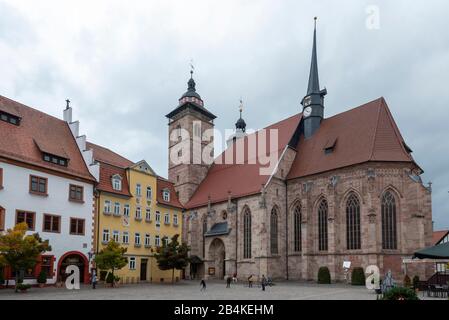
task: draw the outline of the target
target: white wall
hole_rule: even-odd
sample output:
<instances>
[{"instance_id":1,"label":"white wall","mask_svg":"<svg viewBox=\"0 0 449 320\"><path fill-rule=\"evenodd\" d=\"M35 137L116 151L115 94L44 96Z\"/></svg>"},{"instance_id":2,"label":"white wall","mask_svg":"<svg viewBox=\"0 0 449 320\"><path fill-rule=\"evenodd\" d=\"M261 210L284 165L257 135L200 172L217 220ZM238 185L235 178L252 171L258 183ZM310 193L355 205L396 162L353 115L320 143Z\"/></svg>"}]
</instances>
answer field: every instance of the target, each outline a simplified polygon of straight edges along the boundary
<instances>
[{"instance_id":1,"label":"white wall","mask_svg":"<svg viewBox=\"0 0 449 320\"><path fill-rule=\"evenodd\" d=\"M0 168L3 168L3 188L0 192L0 206L5 208L5 229L13 228L15 224L16 210L22 210L36 212L35 230L30 233L38 232L43 240L48 239L53 250L44 254L55 255L54 272L54 278L48 280L48 284L56 282L57 267L60 257L65 253L71 251L78 251L84 254L88 260L88 254L92 249L92 227L93 219L92 215L93 205L93 185L75 180L65 178L0 162ZM48 178L48 197L29 194L29 180L30 175L35 175ZM53 214L61 216L61 233L51 233L43 232L43 213ZM84 187L84 203L78 203L69 201L69 184L75 184ZM85 236L70 235L70 217L85 219Z\"/></svg>"}]
</instances>

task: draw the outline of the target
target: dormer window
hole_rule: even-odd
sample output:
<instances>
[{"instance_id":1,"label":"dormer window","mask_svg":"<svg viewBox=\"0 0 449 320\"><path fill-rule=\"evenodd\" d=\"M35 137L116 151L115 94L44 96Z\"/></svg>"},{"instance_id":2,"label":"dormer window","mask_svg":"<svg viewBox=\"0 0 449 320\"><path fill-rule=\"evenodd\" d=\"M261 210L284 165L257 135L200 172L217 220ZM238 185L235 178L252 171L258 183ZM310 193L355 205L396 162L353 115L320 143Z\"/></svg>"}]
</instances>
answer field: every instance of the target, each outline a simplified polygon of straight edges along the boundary
<instances>
[{"instance_id":1,"label":"dormer window","mask_svg":"<svg viewBox=\"0 0 449 320\"><path fill-rule=\"evenodd\" d=\"M167 190L163 190L163 199L165 202L169 202L170 200L170 191L166 189Z\"/></svg>"},{"instance_id":2,"label":"dormer window","mask_svg":"<svg viewBox=\"0 0 449 320\"><path fill-rule=\"evenodd\" d=\"M62 166L68 166L68 159L58 156L47 153L44 153L43 156L43 161Z\"/></svg>"},{"instance_id":3,"label":"dormer window","mask_svg":"<svg viewBox=\"0 0 449 320\"><path fill-rule=\"evenodd\" d=\"M330 138L324 147L324 153L327 155L333 153L336 146L337 140L337 138L332 138L331 140Z\"/></svg>"},{"instance_id":4,"label":"dormer window","mask_svg":"<svg viewBox=\"0 0 449 320\"><path fill-rule=\"evenodd\" d=\"M113 189L117 191L121 191L122 189L122 179L120 175L114 175L112 178L112 185Z\"/></svg>"},{"instance_id":5,"label":"dormer window","mask_svg":"<svg viewBox=\"0 0 449 320\"><path fill-rule=\"evenodd\" d=\"M0 120L18 126L20 125L20 122L21 118L17 116L7 113L3 111L0 111Z\"/></svg>"}]
</instances>

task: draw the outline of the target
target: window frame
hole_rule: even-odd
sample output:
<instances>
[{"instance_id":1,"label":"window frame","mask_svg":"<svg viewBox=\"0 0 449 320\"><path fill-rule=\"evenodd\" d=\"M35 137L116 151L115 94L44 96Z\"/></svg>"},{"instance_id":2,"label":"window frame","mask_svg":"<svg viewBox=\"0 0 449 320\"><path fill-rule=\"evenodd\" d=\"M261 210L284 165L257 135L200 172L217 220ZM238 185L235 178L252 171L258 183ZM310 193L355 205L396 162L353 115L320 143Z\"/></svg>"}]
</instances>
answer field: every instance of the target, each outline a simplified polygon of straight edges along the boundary
<instances>
[{"instance_id":1,"label":"window frame","mask_svg":"<svg viewBox=\"0 0 449 320\"><path fill-rule=\"evenodd\" d=\"M137 261L136 257L129 257L129 265L128 263L129 270L136 270Z\"/></svg>"},{"instance_id":2,"label":"window frame","mask_svg":"<svg viewBox=\"0 0 449 320\"><path fill-rule=\"evenodd\" d=\"M110 215L111 213L111 206L112 202L109 200L104 200L103 213L107 215ZM105 205L108 204L107 206ZM107 207L107 211L106 209Z\"/></svg>"},{"instance_id":3,"label":"window frame","mask_svg":"<svg viewBox=\"0 0 449 320\"><path fill-rule=\"evenodd\" d=\"M122 191L122 180L121 176L115 175L112 178L112 189L116 191ZM117 182L117 186L116 184Z\"/></svg>"},{"instance_id":4,"label":"window frame","mask_svg":"<svg viewBox=\"0 0 449 320\"><path fill-rule=\"evenodd\" d=\"M108 229L103 229L102 234L102 243L105 244L109 243L110 239L110 230ZM104 239L107 238L106 240Z\"/></svg>"},{"instance_id":5,"label":"window frame","mask_svg":"<svg viewBox=\"0 0 449 320\"><path fill-rule=\"evenodd\" d=\"M113 209L113 215L116 216L121 216L121 206L120 202L114 202Z\"/></svg>"},{"instance_id":6,"label":"window frame","mask_svg":"<svg viewBox=\"0 0 449 320\"><path fill-rule=\"evenodd\" d=\"M129 243L129 232L127 231L123 231L122 234L122 244L128 245ZM126 242L125 239L125 235L126 237Z\"/></svg>"},{"instance_id":7,"label":"window frame","mask_svg":"<svg viewBox=\"0 0 449 320\"><path fill-rule=\"evenodd\" d=\"M48 196L48 178L35 175L30 175L29 178L29 193L32 194L42 196ZM32 183L33 178L36 178L37 180L37 184L38 190L36 191L35 192L32 188ZM40 192L39 189L41 182L41 180L45 181L45 190L44 192Z\"/></svg>"},{"instance_id":8,"label":"window frame","mask_svg":"<svg viewBox=\"0 0 449 320\"><path fill-rule=\"evenodd\" d=\"M120 243L120 231L118 230L113 230L112 233L112 240L117 243ZM116 237L117 239L114 238Z\"/></svg>"},{"instance_id":9,"label":"window frame","mask_svg":"<svg viewBox=\"0 0 449 320\"><path fill-rule=\"evenodd\" d=\"M150 247L151 245L151 237L149 233L146 233L145 235L144 246L146 247Z\"/></svg>"},{"instance_id":10,"label":"window frame","mask_svg":"<svg viewBox=\"0 0 449 320\"><path fill-rule=\"evenodd\" d=\"M272 255L278 255L279 253L279 243L278 239L279 235L278 228L278 212L276 208L275 207L271 210L270 219L270 251Z\"/></svg>"},{"instance_id":11,"label":"window frame","mask_svg":"<svg viewBox=\"0 0 449 320\"><path fill-rule=\"evenodd\" d=\"M139 206L136 206L135 215L135 220L141 221L142 219L142 210L140 209L143 209ZM139 216L138 214L139 212Z\"/></svg>"},{"instance_id":12,"label":"window frame","mask_svg":"<svg viewBox=\"0 0 449 320\"><path fill-rule=\"evenodd\" d=\"M81 203L84 203L84 187L82 186L76 185L74 184L70 184L69 187L69 201ZM81 199L76 198L72 198L72 188L75 188L75 197L78 193L78 189L81 189L80 195L81 193Z\"/></svg>"},{"instance_id":13,"label":"window frame","mask_svg":"<svg viewBox=\"0 0 449 320\"><path fill-rule=\"evenodd\" d=\"M302 225L302 209L300 205L296 205L294 208L293 215L293 239L294 243L293 246L294 252L301 252L302 250L302 229L301 231Z\"/></svg>"},{"instance_id":14,"label":"window frame","mask_svg":"<svg viewBox=\"0 0 449 320\"><path fill-rule=\"evenodd\" d=\"M250 209L246 208L243 215L243 259L251 259L252 257L252 229L251 231L252 223L252 219Z\"/></svg>"},{"instance_id":15,"label":"window frame","mask_svg":"<svg viewBox=\"0 0 449 320\"><path fill-rule=\"evenodd\" d=\"M36 212L24 210L17 209L16 211L15 224L15 225L19 224L18 219L19 213L25 213L25 218L23 222L26 222L28 226L28 232L29 231L35 231L36 225ZM32 214L32 219L33 225L31 229L29 225L28 225L27 218L28 214Z\"/></svg>"},{"instance_id":16,"label":"window frame","mask_svg":"<svg viewBox=\"0 0 449 320\"><path fill-rule=\"evenodd\" d=\"M61 225L62 219L60 215L59 215L44 213L43 216L42 228L42 232L49 233L61 233ZM51 227L52 229L53 225L53 219L56 218L59 220L58 223L58 229L57 231L51 230L46 230L45 227L45 219L46 217L50 217L51 219L51 223L50 221Z\"/></svg>"},{"instance_id":17,"label":"window frame","mask_svg":"<svg viewBox=\"0 0 449 320\"><path fill-rule=\"evenodd\" d=\"M2 190L4 188L3 183L3 168L0 168L0 190Z\"/></svg>"},{"instance_id":18,"label":"window frame","mask_svg":"<svg viewBox=\"0 0 449 320\"><path fill-rule=\"evenodd\" d=\"M398 250L398 202L395 193L390 190L386 190L382 195L381 200L381 221L382 243L382 250ZM391 198L386 199L387 195Z\"/></svg>"},{"instance_id":19,"label":"window frame","mask_svg":"<svg viewBox=\"0 0 449 320\"><path fill-rule=\"evenodd\" d=\"M323 252L329 251L328 250L328 222L329 208L328 203L326 199L321 199L318 206L318 251Z\"/></svg>"},{"instance_id":20,"label":"window frame","mask_svg":"<svg viewBox=\"0 0 449 320\"><path fill-rule=\"evenodd\" d=\"M137 197L141 197L141 184L136 184L136 195Z\"/></svg>"},{"instance_id":21,"label":"window frame","mask_svg":"<svg viewBox=\"0 0 449 320\"><path fill-rule=\"evenodd\" d=\"M170 202L170 191L165 189L165 190L162 191L163 200L166 202Z\"/></svg>"},{"instance_id":22,"label":"window frame","mask_svg":"<svg viewBox=\"0 0 449 320\"><path fill-rule=\"evenodd\" d=\"M146 196L147 200L152 200L152 195L153 195L152 191L152 187L151 186L147 186L146 191Z\"/></svg>"},{"instance_id":23,"label":"window frame","mask_svg":"<svg viewBox=\"0 0 449 320\"><path fill-rule=\"evenodd\" d=\"M3 231L5 231L5 223L6 213L6 209L0 206L0 232Z\"/></svg>"},{"instance_id":24,"label":"window frame","mask_svg":"<svg viewBox=\"0 0 449 320\"><path fill-rule=\"evenodd\" d=\"M86 220L82 218L72 217L70 217L69 232L70 235L83 236L85 236ZM76 221L76 232L72 232L72 222L75 221ZM83 222L82 229L82 233L79 233L79 221L81 221Z\"/></svg>"},{"instance_id":25,"label":"window frame","mask_svg":"<svg viewBox=\"0 0 449 320\"><path fill-rule=\"evenodd\" d=\"M165 213L164 216L164 224L166 225L170 225L170 213Z\"/></svg>"},{"instance_id":26,"label":"window frame","mask_svg":"<svg viewBox=\"0 0 449 320\"><path fill-rule=\"evenodd\" d=\"M361 209L360 200L358 196L352 191L347 198L345 205L346 221L346 249L351 251L352 250L361 250Z\"/></svg>"},{"instance_id":27,"label":"window frame","mask_svg":"<svg viewBox=\"0 0 449 320\"><path fill-rule=\"evenodd\" d=\"M137 246L141 246L141 237L140 232L135 232L134 243Z\"/></svg>"},{"instance_id":28,"label":"window frame","mask_svg":"<svg viewBox=\"0 0 449 320\"><path fill-rule=\"evenodd\" d=\"M123 209L123 216L128 217L130 216L130 205L128 204L124 204Z\"/></svg>"},{"instance_id":29,"label":"window frame","mask_svg":"<svg viewBox=\"0 0 449 320\"><path fill-rule=\"evenodd\" d=\"M178 226L178 215L176 212L173 216L173 224L174 226Z\"/></svg>"}]
</instances>

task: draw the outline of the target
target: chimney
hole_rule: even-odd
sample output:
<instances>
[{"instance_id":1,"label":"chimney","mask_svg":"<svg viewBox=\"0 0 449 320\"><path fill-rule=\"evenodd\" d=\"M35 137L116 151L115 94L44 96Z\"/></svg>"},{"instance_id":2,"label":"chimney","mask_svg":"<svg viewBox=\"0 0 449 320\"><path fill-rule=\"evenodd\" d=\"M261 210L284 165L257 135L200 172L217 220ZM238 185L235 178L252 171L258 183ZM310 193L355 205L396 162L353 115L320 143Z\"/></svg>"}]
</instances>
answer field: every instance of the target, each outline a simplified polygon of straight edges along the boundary
<instances>
[{"instance_id":1,"label":"chimney","mask_svg":"<svg viewBox=\"0 0 449 320\"><path fill-rule=\"evenodd\" d=\"M68 123L71 123L72 121L72 108L70 106L70 101L68 98L66 101L66 107L63 112L63 120Z\"/></svg>"}]
</instances>

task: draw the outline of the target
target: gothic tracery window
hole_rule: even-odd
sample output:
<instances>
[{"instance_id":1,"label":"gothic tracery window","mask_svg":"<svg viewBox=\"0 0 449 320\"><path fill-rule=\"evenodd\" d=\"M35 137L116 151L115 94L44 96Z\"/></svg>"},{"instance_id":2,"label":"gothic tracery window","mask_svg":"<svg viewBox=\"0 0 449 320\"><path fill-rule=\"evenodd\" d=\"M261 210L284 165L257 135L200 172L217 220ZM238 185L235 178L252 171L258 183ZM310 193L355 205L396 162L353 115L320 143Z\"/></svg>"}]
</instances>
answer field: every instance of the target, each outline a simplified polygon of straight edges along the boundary
<instances>
[{"instance_id":1,"label":"gothic tracery window","mask_svg":"<svg viewBox=\"0 0 449 320\"><path fill-rule=\"evenodd\" d=\"M351 193L346 203L346 227L347 249L350 250L354 250L361 249L360 214L360 202L358 198L355 193Z\"/></svg>"},{"instance_id":2,"label":"gothic tracery window","mask_svg":"<svg viewBox=\"0 0 449 320\"><path fill-rule=\"evenodd\" d=\"M396 208L396 200L392 192L388 191L383 194L382 199L381 211L382 219L382 245L383 249L393 250L397 249L397 231Z\"/></svg>"},{"instance_id":3,"label":"gothic tracery window","mask_svg":"<svg viewBox=\"0 0 449 320\"><path fill-rule=\"evenodd\" d=\"M251 229L251 214L248 208L246 210L243 217L244 219L244 226L243 224L244 230L244 239L243 243L244 249L243 255L244 259L250 259L251 257L251 240L252 242L251 236L252 238Z\"/></svg>"},{"instance_id":4,"label":"gothic tracery window","mask_svg":"<svg viewBox=\"0 0 449 320\"><path fill-rule=\"evenodd\" d=\"M327 251L328 249L328 204L327 202L324 198L320 203L318 209L318 241L319 246L318 247L319 251Z\"/></svg>"},{"instance_id":5,"label":"gothic tracery window","mask_svg":"<svg viewBox=\"0 0 449 320\"><path fill-rule=\"evenodd\" d=\"M278 254L278 216L276 208L273 208L271 212L270 225L270 242L271 254Z\"/></svg>"}]
</instances>

